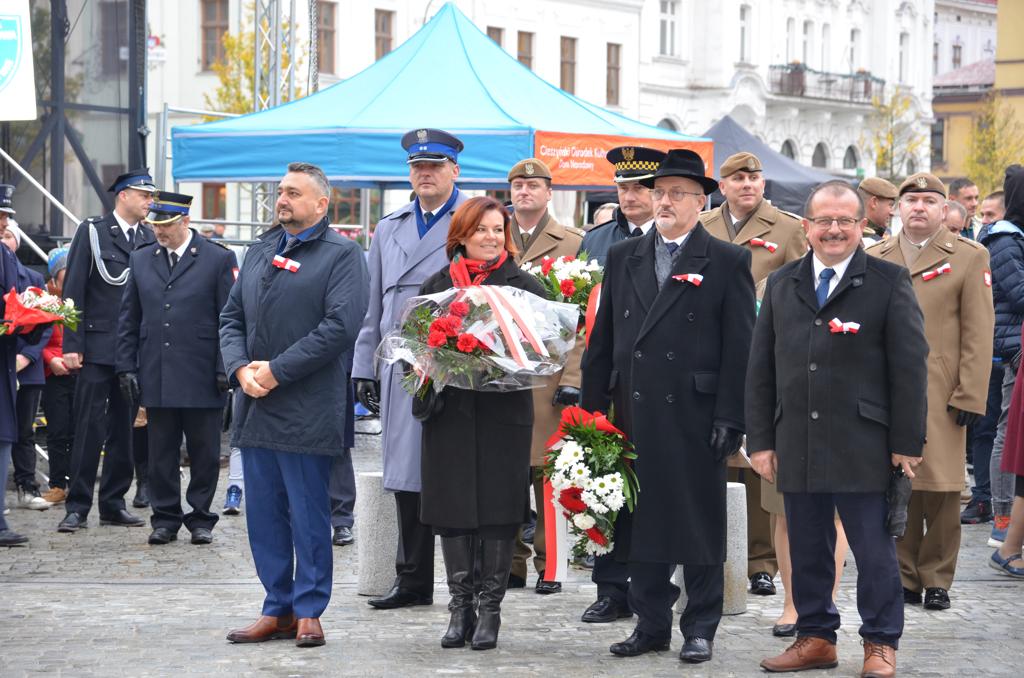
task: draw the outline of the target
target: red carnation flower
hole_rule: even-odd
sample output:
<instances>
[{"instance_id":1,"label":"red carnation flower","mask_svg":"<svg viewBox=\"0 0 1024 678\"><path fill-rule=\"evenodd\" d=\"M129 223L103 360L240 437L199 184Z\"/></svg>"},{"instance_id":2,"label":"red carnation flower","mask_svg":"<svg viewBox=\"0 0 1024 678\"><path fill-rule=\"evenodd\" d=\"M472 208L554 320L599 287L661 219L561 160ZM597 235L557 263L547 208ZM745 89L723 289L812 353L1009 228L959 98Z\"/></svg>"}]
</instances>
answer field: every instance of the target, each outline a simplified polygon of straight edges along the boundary
<instances>
[{"instance_id":1,"label":"red carnation flower","mask_svg":"<svg viewBox=\"0 0 1024 678\"><path fill-rule=\"evenodd\" d=\"M458 330L462 323L460 318L451 315L447 315L436 319L431 324L429 330L431 333L436 332L442 333L449 337L454 337L458 334Z\"/></svg>"},{"instance_id":2,"label":"red carnation flower","mask_svg":"<svg viewBox=\"0 0 1024 678\"><path fill-rule=\"evenodd\" d=\"M575 294L576 290L574 281L571 279L566 279L561 282L561 291L564 296L569 297Z\"/></svg>"},{"instance_id":3,"label":"red carnation flower","mask_svg":"<svg viewBox=\"0 0 1024 678\"><path fill-rule=\"evenodd\" d=\"M466 302L456 301L449 304L449 311L452 316L463 317L467 315L469 311L469 306Z\"/></svg>"},{"instance_id":4,"label":"red carnation flower","mask_svg":"<svg viewBox=\"0 0 1024 678\"><path fill-rule=\"evenodd\" d=\"M544 276L548 275L552 267L555 262L555 259L547 257L543 257L541 261L541 269Z\"/></svg>"},{"instance_id":5,"label":"red carnation flower","mask_svg":"<svg viewBox=\"0 0 1024 678\"><path fill-rule=\"evenodd\" d=\"M608 545L608 539L596 526L587 530L586 533L590 540L598 544L603 547Z\"/></svg>"},{"instance_id":6,"label":"red carnation flower","mask_svg":"<svg viewBox=\"0 0 1024 678\"><path fill-rule=\"evenodd\" d=\"M575 260L575 257L570 255L566 255L561 258L563 263L567 263L571 262Z\"/></svg>"},{"instance_id":7,"label":"red carnation flower","mask_svg":"<svg viewBox=\"0 0 1024 678\"><path fill-rule=\"evenodd\" d=\"M477 338L471 334L463 333L458 336L457 343L457 349L462 352L467 353L471 353L480 344Z\"/></svg>"},{"instance_id":8,"label":"red carnation flower","mask_svg":"<svg viewBox=\"0 0 1024 678\"><path fill-rule=\"evenodd\" d=\"M427 343L429 347L436 348L443 346L447 343L447 335L443 332L435 331L431 331L428 336Z\"/></svg>"},{"instance_id":9,"label":"red carnation flower","mask_svg":"<svg viewBox=\"0 0 1024 678\"><path fill-rule=\"evenodd\" d=\"M581 513L587 510L587 506L581 499L582 489L573 487L562 490L559 497L559 502L564 508L573 513Z\"/></svg>"}]
</instances>

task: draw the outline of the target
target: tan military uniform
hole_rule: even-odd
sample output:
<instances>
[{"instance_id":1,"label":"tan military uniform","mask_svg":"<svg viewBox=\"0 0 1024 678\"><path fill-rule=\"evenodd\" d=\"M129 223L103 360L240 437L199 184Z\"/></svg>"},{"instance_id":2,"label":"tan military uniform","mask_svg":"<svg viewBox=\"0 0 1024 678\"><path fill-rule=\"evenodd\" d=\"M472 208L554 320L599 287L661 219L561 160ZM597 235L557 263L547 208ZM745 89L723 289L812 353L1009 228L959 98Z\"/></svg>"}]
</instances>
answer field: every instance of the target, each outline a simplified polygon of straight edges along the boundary
<instances>
[{"instance_id":1,"label":"tan military uniform","mask_svg":"<svg viewBox=\"0 0 1024 678\"><path fill-rule=\"evenodd\" d=\"M925 321L925 331L930 350L928 358L928 409L926 439L922 463L916 468L906 534L897 546L904 588L916 591L926 588L949 588L952 583L960 543L959 494L964 484L963 468L967 429L956 424L956 413L948 411L948 407L984 415L993 347L994 319L988 251L980 244L953 235L941 227L919 251L902 234L866 248L868 254L908 267Z\"/></svg>"},{"instance_id":2,"label":"tan military uniform","mask_svg":"<svg viewBox=\"0 0 1024 678\"><path fill-rule=\"evenodd\" d=\"M531 464L533 468L533 486L538 515L534 540L534 565L538 573L544 573L546 552L544 538L542 473L546 452L546 442L558 427L563 406L552 405L552 399L558 385L580 388L582 355L585 347L583 339L577 339L576 345L568 357L564 371L542 379L543 386L533 389L534 407L534 423L531 450ZM523 243L521 231L513 216L512 224L513 236L520 251L516 258L516 263L539 263L545 257L576 256L585 232L574 227L563 226L553 219L549 213L545 214L531 234L528 242ZM531 554L528 546L518 544L511 573L526 579L526 559Z\"/></svg>"}]
</instances>

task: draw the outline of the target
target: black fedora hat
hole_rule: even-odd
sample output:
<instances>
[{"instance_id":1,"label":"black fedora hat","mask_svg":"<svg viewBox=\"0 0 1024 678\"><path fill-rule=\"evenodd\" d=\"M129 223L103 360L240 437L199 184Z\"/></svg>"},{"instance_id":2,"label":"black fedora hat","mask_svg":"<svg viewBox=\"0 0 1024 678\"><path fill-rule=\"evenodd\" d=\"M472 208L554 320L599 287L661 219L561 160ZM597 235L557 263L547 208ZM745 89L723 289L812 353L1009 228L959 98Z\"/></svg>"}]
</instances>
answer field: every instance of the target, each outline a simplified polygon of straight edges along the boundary
<instances>
[{"instance_id":1,"label":"black fedora hat","mask_svg":"<svg viewBox=\"0 0 1024 678\"><path fill-rule=\"evenodd\" d=\"M653 188L656 180L663 177L680 177L690 179L700 183L706 196L718 189L718 182L712 178L705 175L705 166L701 157L694 151L687 149L674 149L669 151L654 174L647 178L641 179L639 183L649 188Z\"/></svg>"}]
</instances>

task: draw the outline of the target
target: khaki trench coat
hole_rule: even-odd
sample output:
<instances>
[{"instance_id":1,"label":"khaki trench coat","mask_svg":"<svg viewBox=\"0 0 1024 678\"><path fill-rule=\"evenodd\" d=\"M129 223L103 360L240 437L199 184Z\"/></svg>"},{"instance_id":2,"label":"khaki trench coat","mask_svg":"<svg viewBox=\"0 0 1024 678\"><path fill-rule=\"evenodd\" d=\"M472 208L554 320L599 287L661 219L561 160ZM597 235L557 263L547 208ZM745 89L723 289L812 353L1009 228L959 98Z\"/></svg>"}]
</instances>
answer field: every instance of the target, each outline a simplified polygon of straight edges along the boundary
<instances>
[{"instance_id":1,"label":"khaki trench coat","mask_svg":"<svg viewBox=\"0 0 1024 678\"><path fill-rule=\"evenodd\" d=\"M721 206L700 215L700 220L712 236L740 246L749 248L752 254L752 263L751 270L755 285L786 263L800 258L807 252L807 244L800 219L796 215L780 210L763 199L755 212L748 220L734 240L730 240ZM749 242L755 237L775 245L774 252L762 245L753 245Z\"/></svg>"}]
</instances>

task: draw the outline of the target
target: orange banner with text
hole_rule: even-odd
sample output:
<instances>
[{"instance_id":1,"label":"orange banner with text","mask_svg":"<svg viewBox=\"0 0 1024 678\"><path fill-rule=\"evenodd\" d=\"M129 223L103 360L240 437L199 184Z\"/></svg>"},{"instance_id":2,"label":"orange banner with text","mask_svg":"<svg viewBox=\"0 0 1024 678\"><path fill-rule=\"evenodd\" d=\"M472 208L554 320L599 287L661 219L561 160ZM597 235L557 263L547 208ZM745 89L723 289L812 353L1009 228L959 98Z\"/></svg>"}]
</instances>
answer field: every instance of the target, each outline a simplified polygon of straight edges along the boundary
<instances>
[{"instance_id":1,"label":"orange banner with text","mask_svg":"<svg viewBox=\"0 0 1024 678\"><path fill-rule=\"evenodd\" d=\"M681 148L688 148L699 154L704 161L706 176L713 176L713 141L678 141L618 136L537 131L534 136L534 155L548 166L552 177L552 184L566 186L613 186L614 167L604 159L606 154L612 148L622 146L640 146L666 151Z\"/></svg>"}]
</instances>

